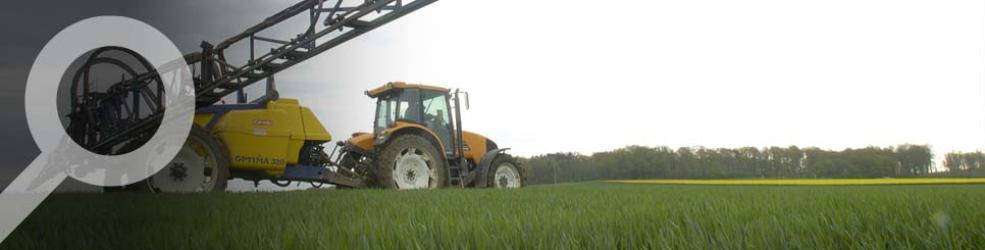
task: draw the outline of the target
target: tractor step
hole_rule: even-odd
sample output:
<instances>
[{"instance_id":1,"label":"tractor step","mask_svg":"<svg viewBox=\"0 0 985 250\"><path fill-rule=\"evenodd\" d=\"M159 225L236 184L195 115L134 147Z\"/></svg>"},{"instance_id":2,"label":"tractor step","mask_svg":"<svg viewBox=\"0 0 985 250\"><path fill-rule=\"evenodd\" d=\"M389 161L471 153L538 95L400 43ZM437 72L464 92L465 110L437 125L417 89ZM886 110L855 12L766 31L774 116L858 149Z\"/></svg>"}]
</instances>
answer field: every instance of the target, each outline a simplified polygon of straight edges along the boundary
<instances>
[{"instance_id":1,"label":"tractor step","mask_svg":"<svg viewBox=\"0 0 985 250\"><path fill-rule=\"evenodd\" d=\"M464 188L466 184L465 178L467 174L461 166L449 166L447 176L448 174L448 183L450 187L459 187Z\"/></svg>"}]
</instances>

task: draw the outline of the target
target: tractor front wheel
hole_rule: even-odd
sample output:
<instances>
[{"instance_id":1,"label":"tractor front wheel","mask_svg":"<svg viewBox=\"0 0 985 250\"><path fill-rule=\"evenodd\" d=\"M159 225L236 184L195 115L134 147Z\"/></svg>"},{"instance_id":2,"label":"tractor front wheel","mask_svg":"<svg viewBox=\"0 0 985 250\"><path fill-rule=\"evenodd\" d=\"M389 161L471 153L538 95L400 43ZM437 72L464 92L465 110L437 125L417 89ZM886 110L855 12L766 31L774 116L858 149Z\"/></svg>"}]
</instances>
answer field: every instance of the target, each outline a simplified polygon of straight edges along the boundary
<instances>
[{"instance_id":1,"label":"tractor front wheel","mask_svg":"<svg viewBox=\"0 0 985 250\"><path fill-rule=\"evenodd\" d=\"M385 188L394 189L409 189L440 188L445 184L445 162L432 142L420 136L411 134L398 135L385 145L378 155L376 162L376 175L379 185Z\"/></svg>"},{"instance_id":2,"label":"tractor front wheel","mask_svg":"<svg viewBox=\"0 0 985 250\"><path fill-rule=\"evenodd\" d=\"M521 188L524 184L524 175L521 168L519 168L513 158L508 155L498 155L493 161L487 175L489 179L487 181L489 187L500 188Z\"/></svg>"}]
</instances>

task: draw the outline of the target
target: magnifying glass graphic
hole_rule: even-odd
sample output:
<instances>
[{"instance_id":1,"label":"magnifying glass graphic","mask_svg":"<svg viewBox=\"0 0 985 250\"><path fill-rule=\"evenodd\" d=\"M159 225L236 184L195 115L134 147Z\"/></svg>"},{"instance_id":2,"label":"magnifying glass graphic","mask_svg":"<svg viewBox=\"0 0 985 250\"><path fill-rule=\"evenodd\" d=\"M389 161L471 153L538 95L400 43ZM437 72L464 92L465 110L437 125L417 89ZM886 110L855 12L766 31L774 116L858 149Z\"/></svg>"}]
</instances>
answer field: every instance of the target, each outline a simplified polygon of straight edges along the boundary
<instances>
[{"instance_id":1,"label":"magnifying glass graphic","mask_svg":"<svg viewBox=\"0 0 985 250\"><path fill-rule=\"evenodd\" d=\"M28 77L25 94L25 113L32 136L41 153L0 194L0 241L5 238L56 188L68 177L93 185L102 186L120 186L134 183L149 177L167 165L178 152L185 141L192 124L195 93L190 71L182 58L182 54L166 36L151 26L135 19L118 16L100 16L81 20L60 31L44 47L35 60ZM76 58L94 49L109 46L115 46L127 48L138 53L154 66L164 84L164 114L160 125L149 141L133 151L119 155L103 155L91 152L76 143L66 132L58 116L57 93L62 76Z\"/></svg>"}]
</instances>

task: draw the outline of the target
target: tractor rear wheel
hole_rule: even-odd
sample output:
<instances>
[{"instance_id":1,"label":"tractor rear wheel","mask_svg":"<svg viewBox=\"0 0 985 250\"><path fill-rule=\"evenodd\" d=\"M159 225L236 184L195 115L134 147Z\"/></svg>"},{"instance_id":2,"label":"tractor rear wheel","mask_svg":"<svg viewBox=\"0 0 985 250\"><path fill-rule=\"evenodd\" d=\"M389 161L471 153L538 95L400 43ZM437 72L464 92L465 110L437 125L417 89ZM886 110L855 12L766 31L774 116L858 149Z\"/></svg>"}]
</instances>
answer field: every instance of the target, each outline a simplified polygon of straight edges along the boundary
<instances>
[{"instance_id":1,"label":"tractor rear wheel","mask_svg":"<svg viewBox=\"0 0 985 250\"><path fill-rule=\"evenodd\" d=\"M376 170L377 183L385 188L394 189L407 189L440 188L445 184L445 162L432 142L419 135L409 134L398 135L385 145L375 161L377 165Z\"/></svg>"},{"instance_id":2,"label":"tractor rear wheel","mask_svg":"<svg viewBox=\"0 0 985 250\"><path fill-rule=\"evenodd\" d=\"M521 168L519 168L517 163L508 155L498 155L493 161L487 175L489 179L487 181L489 187L500 188L519 188L523 186L525 181L524 178L524 174Z\"/></svg>"},{"instance_id":3,"label":"tractor rear wheel","mask_svg":"<svg viewBox=\"0 0 985 250\"><path fill-rule=\"evenodd\" d=\"M229 173L228 167L229 159L225 149L219 140L197 125L193 125L186 142L172 161L158 172L147 179L139 186L147 191L154 192L174 193L181 192L208 192L225 190Z\"/></svg>"}]
</instances>

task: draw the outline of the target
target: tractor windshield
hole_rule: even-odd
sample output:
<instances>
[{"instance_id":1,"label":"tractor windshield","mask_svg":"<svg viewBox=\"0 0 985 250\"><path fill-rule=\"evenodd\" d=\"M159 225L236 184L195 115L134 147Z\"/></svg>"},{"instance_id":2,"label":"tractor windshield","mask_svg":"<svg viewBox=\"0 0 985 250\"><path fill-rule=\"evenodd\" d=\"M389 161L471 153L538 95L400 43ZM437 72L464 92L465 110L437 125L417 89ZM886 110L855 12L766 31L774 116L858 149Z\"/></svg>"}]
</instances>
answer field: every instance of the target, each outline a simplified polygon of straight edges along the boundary
<instances>
[{"instance_id":1,"label":"tractor windshield","mask_svg":"<svg viewBox=\"0 0 985 250\"><path fill-rule=\"evenodd\" d=\"M396 101L392 99L388 99L380 98L377 103L375 123L374 130L374 134L378 134L389 126L393 121L395 119L393 115L394 114L393 110L396 109Z\"/></svg>"}]
</instances>

